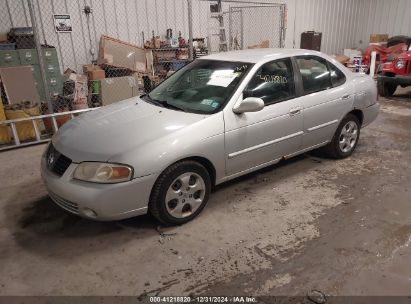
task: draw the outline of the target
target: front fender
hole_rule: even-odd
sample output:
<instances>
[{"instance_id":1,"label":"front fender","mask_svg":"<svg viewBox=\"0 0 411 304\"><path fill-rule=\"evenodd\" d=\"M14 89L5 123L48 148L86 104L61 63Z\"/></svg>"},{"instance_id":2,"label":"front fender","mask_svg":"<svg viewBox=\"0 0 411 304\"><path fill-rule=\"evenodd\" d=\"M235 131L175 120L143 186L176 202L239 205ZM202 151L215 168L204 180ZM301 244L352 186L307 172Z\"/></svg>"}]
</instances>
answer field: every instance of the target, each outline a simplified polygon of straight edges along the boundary
<instances>
[{"instance_id":1,"label":"front fender","mask_svg":"<svg viewBox=\"0 0 411 304\"><path fill-rule=\"evenodd\" d=\"M172 164L180 160L192 157L201 157L210 161L216 169L216 181L224 176L225 170L224 124L222 111L193 124L160 138L155 139L134 149L115 156L111 157L109 161L130 164L134 169L134 178L140 177L153 174L159 174Z\"/></svg>"}]
</instances>

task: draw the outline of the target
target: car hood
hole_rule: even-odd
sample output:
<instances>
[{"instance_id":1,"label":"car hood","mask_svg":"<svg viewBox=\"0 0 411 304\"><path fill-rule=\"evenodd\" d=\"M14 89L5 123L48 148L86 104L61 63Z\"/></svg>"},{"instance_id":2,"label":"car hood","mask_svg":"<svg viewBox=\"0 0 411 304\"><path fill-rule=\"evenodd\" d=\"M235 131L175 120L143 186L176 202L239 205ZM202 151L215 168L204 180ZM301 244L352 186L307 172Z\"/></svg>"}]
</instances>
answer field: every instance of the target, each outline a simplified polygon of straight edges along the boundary
<instances>
[{"instance_id":1,"label":"car hood","mask_svg":"<svg viewBox=\"0 0 411 304\"><path fill-rule=\"evenodd\" d=\"M150 104L137 97L123 101L82 114L66 123L57 133L53 138L52 143L58 151L70 158L75 162L90 161L108 161L110 157L136 148L141 145L159 138L186 127L203 119L205 115L189 113L169 109Z\"/></svg>"}]
</instances>

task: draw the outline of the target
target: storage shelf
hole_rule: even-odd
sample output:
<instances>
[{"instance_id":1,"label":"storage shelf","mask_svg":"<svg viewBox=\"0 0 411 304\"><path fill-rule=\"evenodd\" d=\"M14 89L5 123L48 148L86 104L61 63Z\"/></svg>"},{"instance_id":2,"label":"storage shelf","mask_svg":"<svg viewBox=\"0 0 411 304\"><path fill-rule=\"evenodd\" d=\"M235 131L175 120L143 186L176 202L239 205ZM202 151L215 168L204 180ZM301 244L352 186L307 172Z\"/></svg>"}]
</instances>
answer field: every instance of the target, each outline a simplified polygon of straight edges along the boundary
<instances>
[{"instance_id":1,"label":"storage shelf","mask_svg":"<svg viewBox=\"0 0 411 304\"><path fill-rule=\"evenodd\" d=\"M151 49L147 49L145 50L158 51L171 51L184 50L188 50L188 48L187 47L183 48L176 48L178 47L174 48L170 47L171 48L161 48Z\"/></svg>"},{"instance_id":2,"label":"storage shelf","mask_svg":"<svg viewBox=\"0 0 411 304\"><path fill-rule=\"evenodd\" d=\"M178 62L182 62L191 61L188 59L177 59L173 60L157 60L159 61L154 60L155 63L169 63Z\"/></svg>"}]
</instances>

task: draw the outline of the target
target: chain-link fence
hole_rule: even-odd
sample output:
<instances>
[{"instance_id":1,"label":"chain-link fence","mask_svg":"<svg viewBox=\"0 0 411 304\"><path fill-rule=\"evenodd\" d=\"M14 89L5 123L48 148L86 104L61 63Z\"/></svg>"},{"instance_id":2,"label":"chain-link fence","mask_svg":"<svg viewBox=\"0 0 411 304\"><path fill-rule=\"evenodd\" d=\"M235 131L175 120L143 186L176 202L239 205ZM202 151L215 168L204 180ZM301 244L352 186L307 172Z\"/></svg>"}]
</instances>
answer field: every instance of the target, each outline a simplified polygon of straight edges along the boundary
<instances>
[{"instance_id":1,"label":"chain-link fence","mask_svg":"<svg viewBox=\"0 0 411 304\"><path fill-rule=\"evenodd\" d=\"M50 136L67 121L80 113L146 93L167 77L194 59L213 52L262 47L282 47L285 33L284 25L286 16L285 5L265 2L230 0L220 1L196 0L0 0L0 76L1 92L0 113L0 150L49 140Z\"/></svg>"},{"instance_id":2,"label":"chain-link fence","mask_svg":"<svg viewBox=\"0 0 411 304\"><path fill-rule=\"evenodd\" d=\"M248 48L258 48L262 47L269 48L281 48L283 45L283 21L282 17L284 13L281 5L255 5L251 6L230 6L228 14L229 14L229 50L236 50ZM259 23L255 21L256 16L258 16Z\"/></svg>"}]
</instances>

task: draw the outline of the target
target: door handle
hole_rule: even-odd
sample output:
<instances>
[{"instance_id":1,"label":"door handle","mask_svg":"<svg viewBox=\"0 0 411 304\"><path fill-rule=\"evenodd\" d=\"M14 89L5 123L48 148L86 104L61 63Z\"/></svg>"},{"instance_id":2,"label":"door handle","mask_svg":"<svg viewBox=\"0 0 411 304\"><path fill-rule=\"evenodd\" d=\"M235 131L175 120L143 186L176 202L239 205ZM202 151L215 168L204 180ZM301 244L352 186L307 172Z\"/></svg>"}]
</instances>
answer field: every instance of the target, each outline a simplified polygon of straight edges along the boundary
<instances>
[{"instance_id":1,"label":"door handle","mask_svg":"<svg viewBox=\"0 0 411 304\"><path fill-rule=\"evenodd\" d=\"M301 108L299 107L297 108L292 109L289 111L289 115L292 116L296 115L301 113Z\"/></svg>"},{"instance_id":2,"label":"door handle","mask_svg":"<svg viewBox=\"0 0 411 304\"><path fill-rule=\"evenodd\" d=\"M350 98L352 96L348 94L346 94L341 97L342 100L346 100Z\"/></svg>"}]
</instances>

